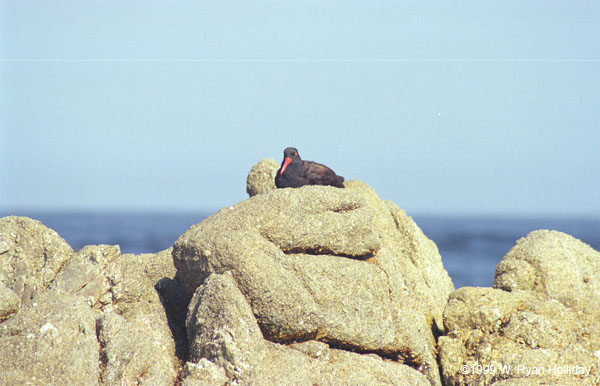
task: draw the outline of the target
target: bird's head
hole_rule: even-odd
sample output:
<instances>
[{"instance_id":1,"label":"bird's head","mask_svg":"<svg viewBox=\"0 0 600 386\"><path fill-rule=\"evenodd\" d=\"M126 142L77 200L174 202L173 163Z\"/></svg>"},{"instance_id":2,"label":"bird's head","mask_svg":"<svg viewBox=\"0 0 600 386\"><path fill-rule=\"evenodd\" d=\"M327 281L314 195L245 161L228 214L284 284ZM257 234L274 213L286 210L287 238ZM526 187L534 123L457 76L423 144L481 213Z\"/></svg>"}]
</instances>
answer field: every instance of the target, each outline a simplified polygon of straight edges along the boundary
<instances>
[{"instance_id":1,"label":"bird's head","mask_svg":"<svg viewBox=\"0 0 600 386\"><path fill-rule=\"evenodd\" d=\"M301 158L300 157L297 149L293 147L287 147L284 151L284 161L283 161L281 169L280 174L283 174L285 170L289 165L291 163L295 160L300 160Z\"/></svg>"}]
</instances>

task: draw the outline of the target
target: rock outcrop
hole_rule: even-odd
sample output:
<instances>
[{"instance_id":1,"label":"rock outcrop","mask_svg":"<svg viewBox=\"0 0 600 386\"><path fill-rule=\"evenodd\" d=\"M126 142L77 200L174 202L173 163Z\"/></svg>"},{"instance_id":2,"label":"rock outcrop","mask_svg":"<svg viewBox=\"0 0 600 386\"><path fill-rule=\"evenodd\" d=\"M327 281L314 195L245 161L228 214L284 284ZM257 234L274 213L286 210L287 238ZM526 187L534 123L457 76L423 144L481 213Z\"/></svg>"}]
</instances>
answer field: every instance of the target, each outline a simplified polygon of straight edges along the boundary
<instances>
[{"instance_id":1,"label":"rock outcrop","mask_svg":"<svg viewBox=\"0 0 600 386\"><path fill-rule=\"evenodd\" d=\"M503 259L497 266L493 287L507 291L515 291L520 290L532 292L557 300L568 306L577 306L582 304L587 304L586 308L600 309L597 305L600 300L600 253L581 241L561 232L540 230L533 232L526 237L518 241L516 245Z\"/></svg>"},{"instance_id":2,"label":"rock outcrop","mask_svg":"<svg viewBox=\"0 0 600 386\"><path fill-rule=\"evenodd\" d=\"M175 243L173 255L179 278L189 296L194 295L196 304L207 300L196 299L208 296L202 286L211 282L213 275L231 274L231 285L242 294L246 306L237 304L230 309L251 308L244 325L256 324L254 338L248 340L256 342L260 331L263 344L239 344L247 350L252 346L261 353L238 349L237 366L224 366L229 359L221 356L236 350L219 350L220 354L208 355L211 339L197 338L206 334L190 328L188 313L188 337L193 362L204 358L225 368L228 379L236 381L254 382L265 365L284 366L268 355L260 347L287 353L290 345L301 342L314 342L331 350L336 358L358 353L376 355L379 359L392 360L384 363L425 374L430 384L441 384L437 365L435 334L443 330L442 313L448 297L454 288L443 266L436 247L403 211L390 202L382 201L370 187L358 181L346 181L346 189L310 185L299 189L270 189L243 202L222 210L184 233ZM205 316L203 323L208 325L221 323L216 316ZM222 331L224 327L215 326L215 330Z\"/></svg>"},{"instance_id":3,"label":"rock outcrop","mask_svg":"<svg viewBox=\"0 0 600 386\"><path fill-rule=\"evenodd\" d=\"M191 302L188 317L188 334L190 338L190 361L199 363L207 373L207 364L215 368L210 370L210 379L222 382L232 378L241 384L259 383L263 385L298 384L316 384L325 385L348 384L394 384L429 385L427 378L418 371L407 366L387 361L376 355L365 355L332 348L327 344L314 340L287 345L282 345L265 340L251 308L246 299L239 289L231 272L220 274L212 274L197 290ZM225 372L216 373L217 369L223 369Z\"/></svg>"},{"instance_id":4,"label":"rock outcrop","mask_svg":"<svg viewBox=\"0 0 600 386\"><path fill-rule=\"evenodd\" d=\"M475 384L479 385L556 384L597 385L600 357L600 332L597 325L600 320L600 253L573 237L555 231L536 231L518 242L497 267L494 288L461 288L452 294L444 313L447 335L439 338L441 363L444 380L447 385Z\"/></svg>"},{"instance_id":5,"label":"rock outcrop","mask_svg":"<svg viewBox=\"0 0 600 386\"><path fill-rule=\"evenodd\" d=\"M0 324L0 344L3 354L0 358L0 385L21 384L26 381L32 384L87 384L120 385L124 383L141 382L152 384L173 384L177 376L177 361L172 329L176 330L177 322L169 324L157 287L174 278L175 273L170 250L154 255L121 255L119 246L87 246L75 254L61 237L37 221L22 217L8 217L0 219L0 264L2 271L0 290L0 310L5 321ZM175 301L178 294L170 285L170 302L187 304L186 300ZM183 329L183 319L178 328ZM183 288L179 293L184 298Z\"/></svg>"},{"instance_id":6,"label":"rock outcrop","mask_svg":"<svg viewBox=\"0 0 600 386\"><path fill-rule=\"evenodd\" d=\"M106 269L108 278L111 283L111 303L103 307L97 321L98 337L101 345L103 363L105 368L102 375L104 384L120 384L124 381L154 384L171 384L177 376L176 369L175 344L165 311L158 293L154 287L158 279L152 272L152 266L166 266L168 254L162 254L163 262L160 253L156 255L123 255Z\"/></svg>"},{"instance_id":7,"label":"rock outcrop","mask_svg":"<svg viewBox=\"0 0 600 386\"><path fill-rule=\"evenodd\" d=\"M107 385L138 384L202 386L213 385L349 384L432 385L599 385L600 375L600 253L573 237L555 231L537 231L518 241L497 267L493 288L454 288L434 243L428 239L410 217L392 202L381 200L370 187L359 181L345 181L345 190L327 186L307 186L297 189L275 189L273 179L279 164L266 158L252 169L246 182L250 199L223 209L186 231L170 249L154 254L122 255L118 246L90 245L75 253L58 234L37 221L23 217L0 217L0 385L27 384L37 385L58 384Z\"/></svg>"},{"instance_id":8,"label":"rock outcrop","mask_svg":"<svg viewBox=\"0 0 600 386\"><path fill-rule=\"evenodd\" d=\"M0 293L7 292L6 288L13 292L19 299L19 303L29 301L37 291L43 291L50 285L61 268L74 254L72 248L54 231L44 226L41 222L24 217L9 216L0 219L0 281L4 284L0 288ZM8 302L14 305L14 297L10 295L4 295L12 300Z\"/></svg>"}]
</instances>

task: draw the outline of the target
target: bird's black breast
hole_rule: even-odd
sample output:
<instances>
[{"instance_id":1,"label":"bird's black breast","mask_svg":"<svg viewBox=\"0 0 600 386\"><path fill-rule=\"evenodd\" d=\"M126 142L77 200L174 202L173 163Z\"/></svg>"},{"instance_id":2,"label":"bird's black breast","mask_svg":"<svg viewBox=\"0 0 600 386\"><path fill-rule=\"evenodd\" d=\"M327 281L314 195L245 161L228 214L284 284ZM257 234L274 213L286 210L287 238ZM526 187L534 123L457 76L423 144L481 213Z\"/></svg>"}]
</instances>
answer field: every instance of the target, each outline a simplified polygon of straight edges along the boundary
<instances>
[{"instance_id":1,"label":"bird's black breast","mask_svg":"<svg viewBox=\"0 0 600 386\"><path fill-rule=\"evenodd\" d=\"M283 174L281 174L281 166L277 173L275 179L275 183L277 188L289 188L287 187L295 188L300 187L306 185L306 181L302 176L302 172L304 161L294 161L286 168Z\"/></svg>"}]
</instances>

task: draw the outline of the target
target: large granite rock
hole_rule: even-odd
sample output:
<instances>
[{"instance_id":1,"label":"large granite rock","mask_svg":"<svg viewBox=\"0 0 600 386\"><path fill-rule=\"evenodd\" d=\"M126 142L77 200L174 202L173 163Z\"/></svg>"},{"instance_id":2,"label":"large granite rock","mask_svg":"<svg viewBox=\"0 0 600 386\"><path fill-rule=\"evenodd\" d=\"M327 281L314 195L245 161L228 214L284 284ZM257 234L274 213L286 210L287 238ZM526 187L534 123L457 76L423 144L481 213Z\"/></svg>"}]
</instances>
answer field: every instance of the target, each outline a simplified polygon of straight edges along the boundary
<instances>
[{"instance_id":1,"label":"large granite rock","mask_svg":"<svg viewBox=\"0 0 600 386\"><path fill-rule=\"evenodd\" d=\"M61 268L74 254L72 248L54 231L44 226L41 222L25 217L10 216L0 218L0 280L4 283L1 287L8 288L17 295L21 302L28 302L34 295L36 291L45 290L54 279ZM0 295L7 290L0 289Z\"/></svg>"},{"instance_id":2,"label":"large granite rock","mask_svg":"<svg viewBox=\"0 0 600 386\"><path fill-rule=\"evenodd\" d=\"M273 178L279 165L274 160L262 160L248 175L247 190L252 198L224 209L184 233L172 248L156 254L122 255L117 246L88 246L76 253L54 232L35 220L15 216L0 219L0 371L0 384L100 384L214 385L243 384L279 385L283 383L332 385L345 384L522 385L597 385L600 378L600 252L561 232L537 231L520 240L497 267L493 288L453 288L435 245L401 209L391 202L381 200L370 187L358 181L345 181L346 189L312 186L295 189L274 189Z\"/></svg>"},{"instance_id":3,"label":"large granite rock","mask_svg":"<svg viewBox=\"0 0 600 386\"><path fill-rule=\"evenodd\" d=\"M453 285L442 265L437 248L405 213L390 202L383 201L366 184L356 181L347 181L345 189L317 186L308 186L297 189L268 190L236 205L224 209L184 233L175 243L173 255L179 278L189 296L210 276L231 272L235 285L244 296L264 337L271 343L288 344L295 342L318 341L335 349L366 354L370 353L417 369L426 375L432 384L440 384L436 358L436 343L434 334L442 330L442 312ZM244 379L246 373L243 365L236 372L227 370L232 379ZM199 348L191 347L191 352L204 352ZM213 362L223 365L215 357L211 357ZM260 356L247 353L254 360ZM199 347L210 343L200 341Z\"/></svg>"},{"instance_id":4,"label":"large granite rock","mask_svg":"<svg viewBox=\"0 0 600 386\"><path fill-rule=\"evenodd\" d=\"M144 381L156 384L172 383L176 376L175 347L167 317L158 294L154 287L160 280L160 271L168 273L169 267L174 271L170 255L170 250L156 255L121 255L119 246L95 245L82 248L65 266L56 277L51 287L82 296L99 314L97 318L97 334L100 345L102 365L101 377L103 384L116 385L122 382Z\"/></svg>"},{"instance_id":5,"label":"large granite rock","mask_svg":"<svg viewBox=\"0 0 600 386\"><path fill-rule=\"evenodd\" d=\"M580 303L586 304L585 308L597 306L600 299L600 252L596 251L588 245L566 234L555 231L540 230L533 232L526 237L518 240L516 244L497 266L493 287L509 291L521 290L535 292L557 300L566 305L576 306Z\"/></svg>"},{"instance_id":6,"label":"large granite rock","mask_svg":"<svg viewBox=\"0 0 600 386\"><path fill-rule=\"evenodd\" d=\"M184 375L184 384L200 384L225 385L232 381L243 384L279 385L284 384L310 384L328 385L351 384L430 385L428 379L418 371L412 368L395 362L387 361L376 355L366 355L330 348L327 344L313 340L289 345L281 345L264 339L260 328L249 304L238 288L234 278L230 271L223 274L212 274L197 290L190 304L188 316L188 334L190 341L190 360L198 365L188 363Z\"/></svg>"},{"instance_id":7,"label":"large granite rock","mask_svg":"<svg viewBox=\"0 0 600 386\"><path fill-rule=\"evenodd\" d=\"M178 292L170 249L154 255L121 255L119 246L88 246L76 253L53 231L34 220L17 217L0 219L0 329L1 369L0 384L89 384L120 385L124 383L173 384L177 376L177 363L172 332L177 326L176 322L169 324L165 309L185 314L186 299L181 285ZM178 315L171 319L179 322L179 340L185 341L184 317ZM165 294L166 307L161 304L160 287Z\"/></svg>"},{"instance_id":8,"label":"large granite rock","mask_svg":"<svg viewBox=\"0 0 600 386\"><path fill-rule=\"evenodd\" d=\"M572 384L593 385L598 381L600 357L600 331L597 326L600 319L600 295L597 284L600 279L600 253L573 237L555 231L536 231L518 242L497 267L494 288L462 288L453 293L444 312L444 321L448 334L439 338L441 367L444 380L447 385L475 384L479 385L553 384L568 385Z\"/></svg>"}]
</instances>

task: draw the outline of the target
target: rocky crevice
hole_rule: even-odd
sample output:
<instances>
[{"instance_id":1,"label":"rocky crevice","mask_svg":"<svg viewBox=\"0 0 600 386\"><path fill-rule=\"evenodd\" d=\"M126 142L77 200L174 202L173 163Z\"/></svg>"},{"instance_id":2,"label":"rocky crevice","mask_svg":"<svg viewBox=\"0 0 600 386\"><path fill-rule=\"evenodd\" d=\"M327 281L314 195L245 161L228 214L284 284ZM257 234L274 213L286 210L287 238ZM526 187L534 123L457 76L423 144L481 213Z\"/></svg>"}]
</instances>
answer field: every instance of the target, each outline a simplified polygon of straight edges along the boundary
<instances>
[{"instance_id":1,"label":"rocky crevice","mask_svg":"<svg viewBox=\"0 0 600 386\"><path fill-rule=\"evenodd\" d=\"M98 365L99 369L98 378L98 384L103 385L104 383L104 373L106 370L107 365L107 361L105 349L105 344L101 338L100 335L101 330L99 324L99 319L96 319L95 327L96 339L98 343Z\"/></svg>"},{"instance_id":2,"label":"rocky crevice","mask_svg":"<svg viewBox=\"0 0 600 386\"><path fill-rule=\"evenodd\" d=\"M375 251L361 255L354 255L348 254L341 252L334 251L325 247L308 248L301 247L297 248L293 248L284 250L281 251L287 255L304 254L316 256L330 257L331 256L342 257L350 259L359 260L366 260L370 259L374 257L377 251Z\"/></svg>"}]
</instances>

